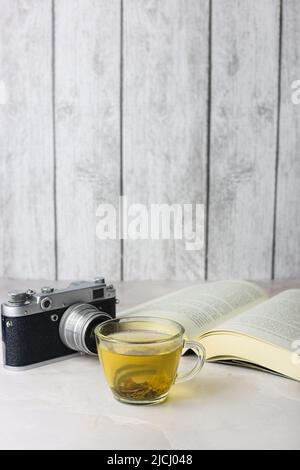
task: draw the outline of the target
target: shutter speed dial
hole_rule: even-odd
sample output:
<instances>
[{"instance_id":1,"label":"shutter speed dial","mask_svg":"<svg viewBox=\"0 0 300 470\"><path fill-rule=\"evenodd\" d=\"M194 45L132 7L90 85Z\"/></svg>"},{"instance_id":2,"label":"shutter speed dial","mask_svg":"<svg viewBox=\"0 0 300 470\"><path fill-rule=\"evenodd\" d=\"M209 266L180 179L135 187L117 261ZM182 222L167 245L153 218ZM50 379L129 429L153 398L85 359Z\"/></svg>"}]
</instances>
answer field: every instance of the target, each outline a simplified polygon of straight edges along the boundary
<instances>
[{"instance_id":1,"label":"shutter speed dial","mask_svg":"<svg viewBox=\"0 0 300 470\"><path fill-rule=\"evenodd\" d=\"M35 293L33 290L29 289L27 291L19 290L12 290L8 292L8 299L9 303L20 304L25 304Z\"/></svg>"},{"instance_id":2,"label":"shutter speed dial","mask_svg":"<svg viewBox=\"0 0 300 470\"><path fill-rule=\"evenodd\" d=\"M25 303L27 299L27 295L26 291L18 290L12 290L8 292L8 301L12 303L16 303L20 304Z\"/></svg>"}]
</instances>

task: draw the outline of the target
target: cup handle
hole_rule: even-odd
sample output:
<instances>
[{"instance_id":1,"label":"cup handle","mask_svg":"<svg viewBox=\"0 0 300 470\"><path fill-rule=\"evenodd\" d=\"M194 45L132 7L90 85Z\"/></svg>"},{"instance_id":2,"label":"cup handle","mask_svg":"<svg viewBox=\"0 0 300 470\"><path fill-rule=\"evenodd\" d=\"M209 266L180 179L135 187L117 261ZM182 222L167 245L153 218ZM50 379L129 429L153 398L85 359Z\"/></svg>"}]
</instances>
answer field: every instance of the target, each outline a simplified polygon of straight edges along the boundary
<instances>
[{"instance_id":1,"label":"cup handle","mask_svg":"<svg viewBox=\"0 0 300 470\"><path fill-rule=\"evenodd\" d=\"M177 375L175 380L175 384L184 382L189 380L193 378L202 368L205 362L206 358L206 353L204 348L200 343L196 341L189 340L184 342L184 348L192 349L196 354L197 355L197 359L195 364L193 368L189 371L182 374Z\"/></svg>"}]
</instances>

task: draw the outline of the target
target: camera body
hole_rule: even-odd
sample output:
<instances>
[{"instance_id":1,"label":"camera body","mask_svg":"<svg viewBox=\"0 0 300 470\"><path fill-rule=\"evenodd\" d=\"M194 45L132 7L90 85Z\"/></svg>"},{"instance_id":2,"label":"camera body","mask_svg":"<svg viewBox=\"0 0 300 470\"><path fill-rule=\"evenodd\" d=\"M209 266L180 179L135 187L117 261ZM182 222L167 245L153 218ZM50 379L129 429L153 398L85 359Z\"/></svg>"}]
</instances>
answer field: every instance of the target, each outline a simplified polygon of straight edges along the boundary
<instances>
[{"instance_id":1,"label":"camera body","mask_svg":"<svg viewBox=\"0 0 300 470\"><path fill-rule=\"evenodd\" d=\"M95 327L104 321L115 317L117 299L114 287L106 284L104 277L99 277L93 282L87 282L83 281L71 283L67 289L55 289L51 287L43 287L39 293L31 290L23 291L9 291L8 296L8 301L1 305L2 338L4 350L4 367L18 370L30 368L51 361L56 360L79 353L96 354L96 344L94 334Z\"/></svg>"}]
</instances>

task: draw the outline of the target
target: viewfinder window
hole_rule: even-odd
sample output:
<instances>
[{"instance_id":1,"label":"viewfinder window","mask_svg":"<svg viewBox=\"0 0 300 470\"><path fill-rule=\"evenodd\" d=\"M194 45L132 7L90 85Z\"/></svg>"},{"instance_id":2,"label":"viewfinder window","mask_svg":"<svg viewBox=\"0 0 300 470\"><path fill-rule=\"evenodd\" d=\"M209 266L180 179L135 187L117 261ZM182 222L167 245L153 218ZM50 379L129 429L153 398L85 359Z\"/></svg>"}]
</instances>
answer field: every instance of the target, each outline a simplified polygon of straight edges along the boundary
<instances>
[{"instance_id":1,"label":"viewfinder window","mask_svg":"<svg viewBox=\"0 0 300 470\"><path fill-rule=\"evenodd\" d=\"M104 289L102 288L98 289L93 290L93 300L99 299L103 297L104 293Z\"/></svg>"}]
</instances>

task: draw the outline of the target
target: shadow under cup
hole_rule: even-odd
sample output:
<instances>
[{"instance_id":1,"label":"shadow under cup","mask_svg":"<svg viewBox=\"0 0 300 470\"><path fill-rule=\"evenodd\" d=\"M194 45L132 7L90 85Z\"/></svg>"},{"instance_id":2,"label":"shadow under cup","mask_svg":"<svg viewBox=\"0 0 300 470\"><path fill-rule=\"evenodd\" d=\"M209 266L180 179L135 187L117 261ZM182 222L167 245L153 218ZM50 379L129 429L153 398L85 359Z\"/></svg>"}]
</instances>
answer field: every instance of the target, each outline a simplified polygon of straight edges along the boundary
<instances>
[{"instance_id":1,"label":"shadow under cup","mask_svg":"<svg viewBox=\"0 0 300 470\"><path fill-rule=\"evenodd\" d=\"M133 404L154 404L165 400L172 385L176 382L187 380L192 377L202 368L205 358L205 353L202 346L198 343L184 340L184 328L178 323L164 318L140 317L125 317L106 321L97 327L95 331L99 358L104 370L105 377L116 399L122 402ZM182 376L177 376L177 371L183 347L191 347L198 355L197 363L191 372L186 373Z\"/></svg>"}]
</instances>

